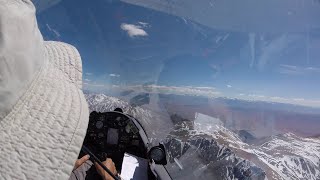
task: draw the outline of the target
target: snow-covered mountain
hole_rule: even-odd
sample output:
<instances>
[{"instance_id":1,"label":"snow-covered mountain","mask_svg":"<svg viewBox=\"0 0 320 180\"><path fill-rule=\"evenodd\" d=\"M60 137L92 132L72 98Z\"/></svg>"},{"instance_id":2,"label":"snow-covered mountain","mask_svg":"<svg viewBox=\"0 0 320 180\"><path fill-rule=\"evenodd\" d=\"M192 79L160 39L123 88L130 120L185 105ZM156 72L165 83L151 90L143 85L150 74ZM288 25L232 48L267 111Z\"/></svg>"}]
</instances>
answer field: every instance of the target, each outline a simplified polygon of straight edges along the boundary
<instances>
[{"instance_id":1,"label":"snow-covered mountain","mask_svg":"<svg viewBox=\"0 0 320 180\"><path fill-rule=\"evenodd\" d=\"M266 174L263 169L259 167L250 161L240 157L228 147L223 145L219 142L211 138L199 134L197 135L189 136L187 139L174 136L169 136L166 140L165 146L167 151L169 163L166 168L174 179L244 179L262 180L266 179Z\"/></svg>"},{"instance_id":2,"label":"snow-covered mountain","mask_svg":"<svg viewBox=\"0 0 320 180\"><path fill-rule=\"evenodd\" d=\"M270 178L268 179L309 179L316 180L320 179L320 139L304 138L299 137L291 133L288 133L268 138L263 144L253 145L241 144L237 142L233 145L233 149L245 154L248 153L254 157L250 160L261 167L265 167L267 174Z\"/></svg>"},{"instance_id":3,"label":"snow-covered mountain","mask_svg":"<svg viewBox=\"0 0 320 180\"><path fill-rule=\"evenodd\" d=\"M176 115L170 119L169 123L165 112L156 112L146 106L132 106L128 103L119 99L101 94L87 94L86 97L91 111L99 111L101 112L113 110L118 107L122 108L125 112L137 118L145 127L152 138L157 138L162 140L167 148L168 160L167 170L176 179L192 179L196 178L205 179L301 179L309 179L316 180L320 179L320 139L314 138L302 138L290 133L270 137L265 139L255 140L255 143L248 144L244 142L238 134L216 123L211 128L201 129L191 121L181 118ZM196 121L201 122L201 119Z\"/></svg>"},{"instance_id":4,"label":"snow-covered mountain","mask_svg":"<svg viewBox=\"0 0 320 180\"><path fill-rule=\"evenodd\" d=\"M260 140L260 142L253 144L244 143L237 134L221 126L217 125L215 132L209 133L205 133L190 131L189 136L193 134L205 136L209 136L220 144L229 148L238 156L251 161L256 165L264 170L268 179L309 179L316 180L320 179L320 139L312 138L302 138L290 133L283 134Z\"/></svg>"}]
</instances>

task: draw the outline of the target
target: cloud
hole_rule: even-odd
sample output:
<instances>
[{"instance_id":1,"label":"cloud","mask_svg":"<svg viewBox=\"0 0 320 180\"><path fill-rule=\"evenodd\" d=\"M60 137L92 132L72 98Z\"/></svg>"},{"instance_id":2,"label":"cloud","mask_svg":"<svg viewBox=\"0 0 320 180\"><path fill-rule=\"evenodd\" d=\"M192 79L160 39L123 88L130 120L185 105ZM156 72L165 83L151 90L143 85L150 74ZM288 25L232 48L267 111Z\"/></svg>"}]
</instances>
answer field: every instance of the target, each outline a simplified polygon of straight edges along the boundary
<instances>
[{"instance_id":1,"label":"cloud","mask_svg":"<svg viewBox=\"0 0 320 180\"><path fill-rule=\"evenodd\" d=\"M144 27L148 27L150 25L148 23L144 22L137 22Z\"/></svg>"},{"instance_id":2,"label":"cloud","mask_svg":"<svg viewBox=\"0 0 320 180\"><path fill-rule=\"evenodd\" d=\"M278 70L279 72L279 73L283 74L294 75L298 75L309 74L320 73L320 68L314 67L304 67L291 65L281 64Z\"/></svg>"},{"instance_id":3,"label":"cloud","mask_svg":"<svg viewBox=\"0 0 320 180\"><path fill-rule=\"evenodd\" d=\"M117 74L109 74L110 77L117 77L117 78L121 76Z\"/></svg>"},{"instance_id":4,"label":"cloud","mask_svg":"<svg viewBox=\"0 0 320 180\"><path fill-rule=\"evenodd\" d=\"M143 91L156 93L165 94L185 95L197 96L212 97L218 97L219 94L222 94L213 87L203 87L183 86L179 86L181 87L175 86L170 86L150 85L146 85L142 86L138 85L139 86L129 86L130 89L135 89L138 91Z\"/></svg>"},{"instance_id":5,"label":"cloud","mask_svg":"<svg viewBox=\"0 0 320 180\"><path fill-rule=\"evenodd\" d=\"M315 99L315 100L306 99L302 98L287 98L276 96L268 96L256 94L239 94L238 99L253 101L262 101L267 102L282 103L289 104L306 106L311 107L320 107L320 100Z\"/></svg>"},{"instance_id":6,"label":"cloud","mask_svg":"<svg viewBox=\"0 0 320 180\"><path fill-rule=\"evenodd\" d=\"M148 36L147 32L141 28L143 27L143 26L131 24L122 23L120 27L121 27L122 30L126 31L131 38L135 37L136 36ZM141 24L141 23L142 22L138 23Z\"/></svg>"},{"instance_id":7,"label":"cloud","mask_svg":"<svg viewBox=\"0 0 320 180\"><path fill-rule=\"evenodd\" d=\"M253 32L259 32L267 34L273 34L285 32L290 32L301 33L306 32L306 27L319 27L319 20L312 17L319 17L319 12L315 7L319 0L307 1L311 3L304 3L302 8L294 9L290 8L293 1L285 1L278 3L280 1L244 1L249 3L240 3L235 6L231 16L226 14L226 10L230 9L230 7L234 6L234 1L187 1L155 0L120 0L124 2L149 9L172 15L176 17L185 17L198 24L214 29L224 29L225 31L242 32L250 30ZM287 12L290 10L294 12L294 17L288 17ZM277 3L276 8L268 8L273 6ZM291 22L291 18L294 18L295 22ZM249 22L248 17L249 13L251 17ZM263 20L269 20L268 24ZM312 13L307 13L312 9ZM221 17L223 17L223 21L221 21Z\"/></svg>"},{"instance_id":8,"label":"cloud","mask_svg":"<svg viewBox=\"0 0 320 180\"><path fill-rule=\"evenodd\" d=\"M88 73L84 73L89 76L94 74L92 73L86 72Z\"/></svg>"},{"instance_id":9,"label":"cloud","mask_svg":"<svg viewBox=\"0 0 320 180\"><path fill-rule=\"evenodd\" d=\"M156 85L152 84L154 85L148 85L144 86L140 85L132 86L127 86L126 88L137 91L138 92L149 92L163 94L185 95L194 96L200 96L210 98L216 98L220 97L227 98L233 98L231 97L227 97L222 93L217 90L213 87L205 87L183 86L164 86ZM232 97L240 100L251 101L259 101L277 103L282 103L286 104L299 105L311 107L320 107L320 100L313 100L301 98L287 98L275 96L268 96L260 94L249 94L241 93L237 95L239 96L234 97Z\"/></svg>"},{"instance_id":10,"label":"cloud","mask_svg":"<svg viewBox=\"0 0 320 180\"><path fill-rule=\"evenodd\" d=\"M251 101L259 101L277 103L282 103L286 104L299 105L311 107L320 107L320 100L315 99L315 100L306 99L302 98L287 98L275 96L268 96L260 94L251 94L239 93L237 96L233 97L228 97L223 94L213 87L205 87L183 86L163 86L157 85L151 84L153 85L141 85L127 86L126 89L134 90L138 92L154 93L165 94L184 95L195 96L200 96L210 98L216 98L220 97L227 98L235 98L240 100Z\"/></svg>"},{"instance_id":11,"label":"cloud","mask_svg":"<svg viewBox=\"0 0 320 180\"><path fill-rule=\"evenodd\" d=\"M123 86L106 84L102 84L95 82L90 82L84 81L84 89L99 92L112 89L115 90L129 90L127 89L133 90L137 92L144 93L170 94L179 95L198 96L210 98L217 98L221 97L226 98L235 98L240 100L251 101L259 101L275 103L280 103L296 105L300 105L310 107L315 107L320 108L320 99L313 99L313 100L301 98L287 98L276 96L269 96L258 94L249 94L241 93L234 97L226 97L223 93L219 92L216 88L212 87L205 87L183 86L163 86L151 84L152 85L139 85Z\"/></svg>"},{"instance_id":12,"label":"cloud","mask_svg":"<svg viewBox=\"0 0 320 180\"><path fill-rule=\"evenodd\" d=\"M87 89L89 87L106 87L106 85L104 84L98 84L94 82L95 83L91 83L85 82L83 83L85 86L84 90L85 89Z\"/></svg>"},{"instance_id":13,"label":"cloud","mask_svg":"<svg viewBox=\"0 0 320 180\"><path fill-rule=\"evenodd\" d=\"M320 107L320 100L316 100L316 99L313 100L301 98L290 98L274 97L270 97L271 101L274 102L284 103L291 104L301 105L305 106L314 107Z\"/></svg>"},{"instance_id":14,"label":"cloud","mask_svg":"<svg viewBox=\"0 0 320 180\"><path fill-rule=\"evenodd\" d=\"M233 87L232 86L228 84L229 85L225 85L229 88Z\"/></svg>"},{"instance_id":15,"label":"cloud","mask_svg":"<svg viewBox=\"0 0 320 180\"><path fill-rule=\"evenodd\" d=\"M84 81L88 82L92 82L91 81L90 79L84 79Z\"/></svg>"},{"instance_id":16,"label":"cloud","mask_svg":"<svg viewBox=\"0 0 320 180\"><path fill-rule=\"evenodd\" d=\"M265 98L265 96L263 95L249 94L248 96L252 98L257 98L257 99L261 98Z\"/></svg>"}]
</instances>

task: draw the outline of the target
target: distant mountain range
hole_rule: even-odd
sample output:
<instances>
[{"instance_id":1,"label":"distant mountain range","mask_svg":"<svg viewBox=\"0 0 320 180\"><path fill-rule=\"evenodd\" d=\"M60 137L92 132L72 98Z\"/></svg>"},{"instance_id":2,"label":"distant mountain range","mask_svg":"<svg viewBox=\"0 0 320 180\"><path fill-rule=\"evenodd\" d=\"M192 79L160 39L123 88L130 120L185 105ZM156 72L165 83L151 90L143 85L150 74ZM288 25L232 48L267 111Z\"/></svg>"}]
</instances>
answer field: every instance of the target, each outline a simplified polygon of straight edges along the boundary
<instances>
[{"instance_id":1,"label":"distant mountain range","mask_svg":"<svg viewBox=\"0 0 320 180\"><path fill-rule=\"evenodd\" d=\"M182 117L190 120L194 120L196 112L220 119L224 126L233 131L245 131L257 138L261 138L284 133L291 132L303 137L311 137L319 135L320 123L320 109L304 106L281 103L258 101L253 101L237 99L216 97L217 98L211 98L199 96L168 94L159 94L151 92L147 93L146 92L140 93L137 91L125 91L118 96L118 97L130 103L131 105L138 106L150 107L150 103L155 96L156 98L156 103L161 106L160 111L166 111L169 115L177 114Z\"/></svg>"},{"instance_id":2,"label":"distant mountain range","mask_svg":"<svg viewBox=\"0 0 320 180\"><path fill-rule=\"evenodd\" d=\"M85 94L91 110L102 111L110 111L117 107L123 108L125 112L130 114L146 124L150 124L144 127L153 138L160 137L156 134L161 132L162 136L166 135L162 140L167 148L167 151L169 163L166 167L170 174L177 179L239 179L310 179L315 180L320 179L320 139L316 138L303 138L290 133L280 134L273 136L262 138L257 138L248 131L234 131L219 125L219 122L212 123L213 128L206 129L202 130L194 124L194 119L190 120L179 115L178 111L170 115L165 109L161 109L165 112L154 111L148 108L148 102L140 106L131 106L128 102L101 94ZM196 119L197 122L210 122L210 119ZM139 99L146 101L145 96L141 96ZM203 118L208 116L197 116ZM155 125L150 126L153 122Z\"/></svg>"},{"instance_id":3,"label":"distant mountain range","mask_svg":"<svg viewBox=\"0 0 320 180\"><path fill-rule=\"evenodd\" d=\"M278 134L281 134L289 132L293 132L298 135L304 137L319 135L320 123L320 109L288 104L268 102L256 101L248 101L236 99L222 98L211 98L191 96L169 95L159 94L159 101L164 105L166 110L171 114L178 114L182 117L193 120L196 112L208 115L212 117L219 118L228 129L235 131L245 130L256 137L260 138Z\"/></svg>"}]
</instances>

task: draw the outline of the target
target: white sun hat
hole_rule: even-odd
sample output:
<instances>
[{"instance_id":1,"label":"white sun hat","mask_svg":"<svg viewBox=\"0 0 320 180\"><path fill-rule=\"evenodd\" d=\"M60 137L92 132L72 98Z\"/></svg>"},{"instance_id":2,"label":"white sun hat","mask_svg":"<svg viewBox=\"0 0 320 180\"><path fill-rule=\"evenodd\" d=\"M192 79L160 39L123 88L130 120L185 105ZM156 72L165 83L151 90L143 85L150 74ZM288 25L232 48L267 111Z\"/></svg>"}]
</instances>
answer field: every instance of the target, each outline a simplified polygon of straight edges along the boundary
<instances>
[{"instance_id":1,"label":"white sun hat","mask_svg":"<svg viewBox=\"0 0 320 180\"><path fill-rule=\"evenodd\" d=\"M59 42L44 41L37 25L34 6L30 0L0 0L0 179L68 179L81 148L86 132L88 121L88 107L82 92L82 67L80 55L73 46Z\"/></svg>"}]
</instances>

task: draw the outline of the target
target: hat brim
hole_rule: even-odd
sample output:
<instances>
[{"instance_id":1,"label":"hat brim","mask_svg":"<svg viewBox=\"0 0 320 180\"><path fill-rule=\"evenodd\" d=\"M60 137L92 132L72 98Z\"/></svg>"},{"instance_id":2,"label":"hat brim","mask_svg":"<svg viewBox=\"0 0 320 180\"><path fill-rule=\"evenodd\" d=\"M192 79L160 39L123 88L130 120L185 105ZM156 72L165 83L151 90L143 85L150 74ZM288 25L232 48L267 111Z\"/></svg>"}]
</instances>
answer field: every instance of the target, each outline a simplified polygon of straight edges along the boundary
<instances>
[{"instance_id":1,"label":"hat brim","mask_svg":"<svg viewBox=\"0 0 320 180\"><path fill-rule=\"evenodd\" d=\"M88 123L89 115L88 107L82 91L82 65L80 56L77 50L72 46L64 43L44 41L46 62L41 70L37 75L26 92L18 101L11 112L0 122L0 170L1 178L8 179L68 179L70 175L77 158L85 136Z\"/></svg>"}]
</instances>

